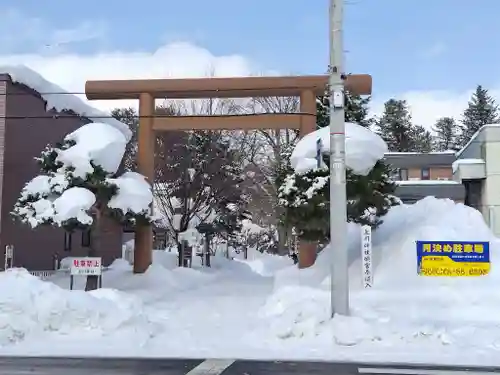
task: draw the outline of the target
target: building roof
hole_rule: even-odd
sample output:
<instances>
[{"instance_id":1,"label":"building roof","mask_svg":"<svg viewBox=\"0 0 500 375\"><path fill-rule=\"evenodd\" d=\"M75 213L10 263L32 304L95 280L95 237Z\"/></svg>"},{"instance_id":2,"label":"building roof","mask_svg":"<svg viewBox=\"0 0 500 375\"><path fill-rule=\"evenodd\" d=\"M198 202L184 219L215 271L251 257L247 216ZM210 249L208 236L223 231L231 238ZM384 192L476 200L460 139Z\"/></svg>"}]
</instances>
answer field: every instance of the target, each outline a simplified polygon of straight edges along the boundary
<instances>
[{"instance_id":1,"label":"building roof","mask_svg":"<svg viewBox=\"0 0 500 375\"><path fill-rule=\"evenodd\" d=\"M447 151L445 152L417 153L405 152L389 152L384 155L384 159L387 163L396 168L417 168L437 166L451 166L456 159L455 151Z\"/></svg>"},{"instance_id":2,"label":"building roof","mask_svg":"<svg viewBox=\"0 0 500 375\"><path fill-rule=\"evenodd\" d=\"M478 138L483 131L494 128L498 129L500 128L500 124L488 124L484 125L480 128L474 133L469 141L463 146L461 150L459 150L456 154L457 158L459 158L465 150L469 147L471 143L472 143L478 140L475 139Z\"/></svg>"},{"instance_id":3,"label":"building roof","mask_svg":"<svg viewBox=\"0 0 500 375\"><path fill-rule=\"evenodd\" d=\"M452 181L446 181L450 183L444 183L445 181L436 181L436 183L432 183L431 181L426 181L429 182L425 184L416 182L415 184L408 183L406 184L398 184L395 191L395 195L399 197L403 200L418 200L429 196L433 196L440 199L465 200L465 185L458 183L452 183Z\"/></svg>"},{"instance_id":4,"label":"building roof","mask_svg":"<svg viewBox=\"0 0 500 375\"><path fill-rule=\"evenodd\" d=\"M122 132L128 141L132 138L132 133L129 126L117 120L110 115L91 106L77 96L70 93L59 86L47 80L37 72L23 65L2 65L0 68L0 81L8 81L15 83L22 84L37 92L45 100L48 111L53 108L58 112L62 112L65 110L69 110L80 116L85 117L94 122L103 122L114 127Z\"/></svg>"}]
</instances>

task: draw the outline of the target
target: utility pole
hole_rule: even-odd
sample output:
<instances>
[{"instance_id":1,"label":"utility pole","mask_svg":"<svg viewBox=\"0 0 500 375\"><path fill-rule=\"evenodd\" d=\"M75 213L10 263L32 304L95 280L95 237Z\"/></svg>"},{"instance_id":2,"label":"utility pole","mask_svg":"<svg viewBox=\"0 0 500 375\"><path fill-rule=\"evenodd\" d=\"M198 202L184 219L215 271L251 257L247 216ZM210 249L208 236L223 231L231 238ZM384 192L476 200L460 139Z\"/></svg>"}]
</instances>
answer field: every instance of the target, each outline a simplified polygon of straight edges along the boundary
<instances>
[{"instance_id":1,"label":"utility pole","mask_svg":"<svg viewBox=\"0 0 500 375\"><path fill-rule=\"evenodd\" d=\"M329 66L330 114L330 236L332 252L331 261L331 313L332 317L336 314L349 315L349 294L347 240L347 212L345 151L344 91L343 72L343 0L330 0L329 19L330 37L330 62Z\"/></svg>"}]
</instances>

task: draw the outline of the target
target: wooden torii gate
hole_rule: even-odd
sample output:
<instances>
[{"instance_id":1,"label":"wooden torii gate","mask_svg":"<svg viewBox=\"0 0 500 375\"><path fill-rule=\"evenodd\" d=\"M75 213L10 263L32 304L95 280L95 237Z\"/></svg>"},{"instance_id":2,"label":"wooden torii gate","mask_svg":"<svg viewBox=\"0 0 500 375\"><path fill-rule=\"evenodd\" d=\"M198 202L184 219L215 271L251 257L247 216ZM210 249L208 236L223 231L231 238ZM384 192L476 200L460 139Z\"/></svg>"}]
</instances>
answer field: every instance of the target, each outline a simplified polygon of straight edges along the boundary
<instances>
[{"instance_id":1,"label":"wooden torii gate","mask_svg":"<svg viewBox=\"0 0 500 375\"><path fill-rule=\"evenodd\" d=\"M328 75L311 76L263 77L221 78L128 80L87 81L85 88L86 95L89 100L139 99L139 119L137 160L138 170L153 184L155 166L154 151L156 132L179 130L241 130L270 129L299 129L301 137L316 129L316 97L324 95L328 82ZM275 97L300 96L300 112L295 114L267 113L269 114L222 116L161 116L155 114L155 98L178 99ZM135 229L134 273L144 273L152 262L153 235L151 226L140 226ZM345 80L345 89L354 94L365 95L371 94L372 80L370 75L348 75ZM314 264L316 257L316 244L303 243L299 245L299 267L305 268Z\"/></svg>"}]
</instances>

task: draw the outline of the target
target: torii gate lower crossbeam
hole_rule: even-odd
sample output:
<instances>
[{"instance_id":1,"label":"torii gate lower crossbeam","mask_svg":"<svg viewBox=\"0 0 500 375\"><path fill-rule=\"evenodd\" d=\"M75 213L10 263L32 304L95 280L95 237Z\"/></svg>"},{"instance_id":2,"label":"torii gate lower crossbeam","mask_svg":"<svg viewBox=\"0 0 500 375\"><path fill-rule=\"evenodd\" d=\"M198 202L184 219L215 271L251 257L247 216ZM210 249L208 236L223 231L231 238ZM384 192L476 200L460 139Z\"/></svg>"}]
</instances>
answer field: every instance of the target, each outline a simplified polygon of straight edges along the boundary
<instances>
[{"instance_id":1,"label":"torii gate lower crossbeam","mask_svg":"<svg viewBox=\"0 0 500 375\"><path fill-rule=\"evenodd\" d=\"M150 183L154 183L154 150L155 132L181 130L242 130L265 129L299 129L301 137L316 130L316 97L324 95L328 82L328 75L315 76L265 77L175 79L133 80L87 81L85 90L87 98L93 100L139 99L139 119L137 163L139 172L146 176ZM155 116L155 98L180 99L270 97L274 96L300 96L300 112L296 114L264 114L236 116L175 116L171 117ZM144 273L152 262L153 235L151 226L137 226L135 232L134 273ZM348 75L345 82L346 89L352 93L363 95L371 94L372 81L370 75ZM303 243L299 243L299 267L304 268L315 264L317 243Z\"/></svg>"}]
</instances>

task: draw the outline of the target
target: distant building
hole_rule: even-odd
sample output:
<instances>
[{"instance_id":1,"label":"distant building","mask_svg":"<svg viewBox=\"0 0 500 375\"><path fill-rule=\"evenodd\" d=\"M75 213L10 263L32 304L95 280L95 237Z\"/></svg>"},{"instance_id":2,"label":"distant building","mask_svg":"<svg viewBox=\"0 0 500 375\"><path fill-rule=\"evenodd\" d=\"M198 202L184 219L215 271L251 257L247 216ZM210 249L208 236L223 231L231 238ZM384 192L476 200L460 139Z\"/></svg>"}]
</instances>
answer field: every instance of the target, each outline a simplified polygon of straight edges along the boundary
<instances>
[{"instance_id":1,"label":"distant building","mask_svg":"<svg viewBox=\"0 0 500 375\"><path fill-rule=\"evenodd\" d=\"M496 236L500 236L500 124L484 125L479 131L474 134L469 142L457 154L457 159L453 165L453 177L455 181L462 183L465 187L466 192L465 203L475 208L481 212L486 222Z\"/></svg>"},{"instance_id":2,"label":"distant building","mask_svg":"<svg viewBox=\"0 0 500 375\"><path fill-rule=\"evenodd\" d=\"M0 66L0 237L0 251L5 256L6 245L14 245L13 267L25 267L31 271L54 270L56 260L69 256L85 256L88 249L84 246L87 239L84 233L75 233L69 238L61 228L41 227L33 230L28 226L14 221L10 214L21 190L28 181L40 173L35 159L47 144L53 144L62 140L63 136L92 121L75 113L76 108L68 108L59 112L52 108L47 108L47 103L40 93L23 83L22 77L15 77L20 82L15 82L9 74L3 73ZM117 225L110 221L105 221L103 230L101 255L104 263L108 264L121 255L122 231ZM61 103L80 103L81 107L86 104L78 98L70 95L61 95L61 89L47 82L36 73L26 68L20 68L22 72L27 73L34 83L47 83L47 90L58 90ZM48 92L43 93L53 103L56 98ZM3 260L0 267L4 268Z\"/></svg>"},{"instance_id":3,"label":"distant building","mask_svg":"<svg viewBox=\"0 0 500 375\"><path fill-rule=\"evenodd\" d=\"M453 163L456 159L455 152L451 151L444 152L419 153L407 152L392 152L386 153L384 159L387 164L393 168L393 172L391 177L397 184L396 194L404 203L413 203L427 196L433 196L437 198L446 198L451 199L457 202L464 202L465 198L465 187L459 182L453 180L453 172L452 167Z\"/></svg>"}]
</instances>

